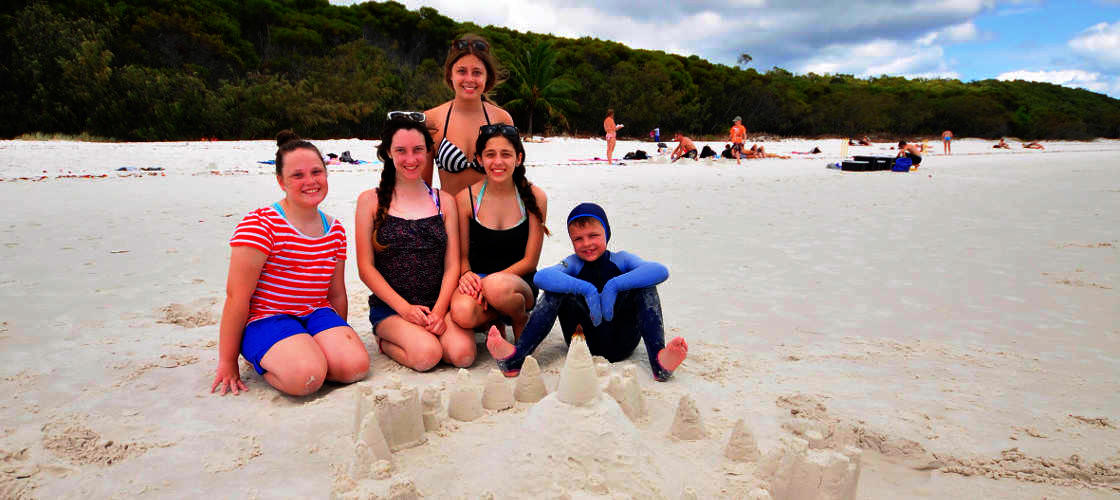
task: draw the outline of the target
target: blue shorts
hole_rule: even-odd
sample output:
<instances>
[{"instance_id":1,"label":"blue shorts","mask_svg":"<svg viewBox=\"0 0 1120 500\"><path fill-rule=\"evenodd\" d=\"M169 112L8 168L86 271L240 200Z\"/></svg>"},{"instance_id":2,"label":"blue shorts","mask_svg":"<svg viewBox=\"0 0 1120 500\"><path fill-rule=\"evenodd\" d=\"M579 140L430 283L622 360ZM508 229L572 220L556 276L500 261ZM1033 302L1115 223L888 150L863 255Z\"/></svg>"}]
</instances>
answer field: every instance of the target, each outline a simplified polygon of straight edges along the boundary
<instances>
[{"instance_id":1,"label":"blue shorts","mask_svg":"<svg viewBox=\"0 0 1120 500\"><path fill-rule=\"evenodd\" d=\"M396 311L387 305L380 305L378 306L371 307L369 314L369 318L372 325L373 332L376 336L376 329L379 323L391 316L396 315Z\"/></svg>"},{"instance_id":2,"label":"blue shorts","mask_svg":"<svg viewBox=\"0 0 1120 500\"><path fill-rule=\"evenodd\" d=\"M305 333L313 336L326 330L341 326L350 326L334 310L328 307L323 307L303 316L298 316L282 314L259 319L249 323L245 328L241 343L241 353L244 358L251 363L259 374L263 374L267 371L260 364L261 360L271 347L280 341L291 336Z\"/></svg>"}]
</instances>

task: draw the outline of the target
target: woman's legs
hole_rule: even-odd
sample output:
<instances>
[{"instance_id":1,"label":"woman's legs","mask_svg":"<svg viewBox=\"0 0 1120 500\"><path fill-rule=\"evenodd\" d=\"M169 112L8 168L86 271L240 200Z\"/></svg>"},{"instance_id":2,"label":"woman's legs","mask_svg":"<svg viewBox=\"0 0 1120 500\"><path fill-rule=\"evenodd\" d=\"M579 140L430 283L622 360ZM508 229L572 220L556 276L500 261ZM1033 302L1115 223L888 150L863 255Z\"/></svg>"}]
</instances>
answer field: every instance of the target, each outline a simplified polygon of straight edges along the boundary
<instances>
[{"instance_id":1,"label":"woman's legs","mask_svg":"<svg viewBox=\"0 0 1120 500\"><path fill-rule=\"evenodd\" d=\"M529 318L528 310L534 306L535 298L529 285L519 276L509 273L500 272L489 275L482 280L483 288L483 294L490 308L494 309L502 315L507 316L512 320L512 327L515 339L519 338Z\"/></svg>"},{"instance_id":2,"label":"woman's legs","mask_svg":"<svg viewBox=\"0 0 1120 500\"><path fill-rule=\"evenodd\" d=\"M260 364L266 371L263 376L267 382L280 391L293 396L303 396L313 393L319 389L326 377L328 370L327 360L317 342L308 333L301 333L284 338L272 345L261 359Z\"/></svg>"},{"instance_id":3,"label":"woman's legs","mask_svg":"<svg viewBox=\"0 0 1120 500\"><path fill-rule=\"evenodd\" d=\"M456 324L449 313L443 318L447 329L439 338L439 342L442 348L442 360L458 368L467 368L473 365L477 351L473 332L465 329Z\"/></svg>"},{"instance_id":4,"label":"woman's legs","mask_svg":"<svg viewBox=\"0 0 1120 500\"><path fill-rule=\"evenodd\" d=\"M382 352L402 365L418 371L426 371L438 364L443 355L443 349L438 338L427 330L406 320L398 315L393 315L381 321L376 327L375 334L379 340L379 347Z\"/></svg>"},{"instance_id":5,"label":"woman's legs","mask_svg":"<svg viewBox=\"0 0 1120 500\"><path fill-rule=\"evenodd\" d=\"M327 379L335 382L350 383L363 379L369 372L370 364L368 352L355 331L350 326L338 326L321 332L313 336L314 341L320 346L327 363Z\"/></svg>"}]
</instances>

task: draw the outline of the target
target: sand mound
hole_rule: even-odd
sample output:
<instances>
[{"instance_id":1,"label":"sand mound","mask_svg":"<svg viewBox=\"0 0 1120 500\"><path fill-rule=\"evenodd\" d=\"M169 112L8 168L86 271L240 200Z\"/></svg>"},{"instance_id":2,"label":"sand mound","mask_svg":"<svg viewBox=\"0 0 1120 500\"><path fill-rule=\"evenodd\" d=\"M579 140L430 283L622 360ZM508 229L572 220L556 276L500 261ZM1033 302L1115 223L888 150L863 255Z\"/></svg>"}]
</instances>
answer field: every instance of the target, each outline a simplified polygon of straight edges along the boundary
<instances>
[{"instance_id":1,"label":"sand mound","mask_svg":"<svg viewBox=\"0 0 1120 500\"><path fill-rule=\"evenodd\" d=\"M38 465L26 463L28 456L28 449L24 448L14 452L8 452L0 449L0 498L18 500L33 498L32 491L35 487L34 476L39 470Z\"/></svg>"},{"instance_id":2,"label":"sand mound","mask_svg":"<svg viewBox=\"0 0 1120 500\"><path fill-rule=\"evenodd\" d=\"M172 324L188 328L194 328L216 324L221 314L215 309L219 299L213 298L203 298L188 304L173 303L160 308L160 319L156 322Z\"/></svg>"},{"instance_id":3,"label":"sand mound","mask_svg":"<svg viewBox=\"0 0 1120 500\"><path fill-rule=\"evenodd\" d=\"M1083 461L1080 456L1075 454L1066 459L1044 458L1028 456L1017 448L1012 448L1001 452L999 457L989 459L977 458L961 459L953 457L938 457L948 464L941 468L942 472L959 474L967 476L980 475L993 479L1009 478L1032 482L1067 486L1098 487L1109 488L1120 493L1120 455L1099 462L1089 463Z\"/></svg>"},{"instance_id":4,"label":"sand mound","mask_svg":"<svg viewBox=\"0 0 1120 500\"><path fill-rule=\"evenodd\" d=\"M101 435L79 423L69 422L52 422L46 424L42 427L44 448L76 465L86 465L95 464L108 466L134 456L144 453L150 446L145 444L135 443L118 443L111 440L102 441Z\"/></svg>"},{"instance_id":5,"label":"sand mound","mask_svg":"<svg viewBox=\"0 0 1120 500\"><path fill-rule=\"evenodd\" d=\"M480 461L475 477L488 477L495 492L515 492L518 497L552 498L556 497L613 496L640 498L675 498L681 494L681 485L676 482L676 475L666 464L675 463L672 458L660 450L647 447L646 440L613 399L602 395L580 406L566 404L554 393L547 396L528 411L515 440L508 440L486 460ZM517 471L513 473L495 475L492 471Z\"/></svg>"}]
</instances>

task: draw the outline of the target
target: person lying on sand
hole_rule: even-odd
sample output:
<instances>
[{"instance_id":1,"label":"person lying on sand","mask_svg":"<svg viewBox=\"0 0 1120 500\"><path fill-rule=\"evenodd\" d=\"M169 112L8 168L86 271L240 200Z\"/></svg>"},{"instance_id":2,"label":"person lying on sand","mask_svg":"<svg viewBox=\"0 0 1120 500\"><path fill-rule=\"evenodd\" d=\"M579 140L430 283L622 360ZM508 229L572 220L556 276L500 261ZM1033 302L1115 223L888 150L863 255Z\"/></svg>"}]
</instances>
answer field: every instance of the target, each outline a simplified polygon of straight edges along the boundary
<instances>
[{"instance_id":1,"label":"person lying on sand","mask_svg":"<svg viewBox=\"0 0 1120 500\"><path fill-rule=\"evenodd\" d=\"M1023 148L1030 149L1045 150L1045 147L1036 141L1028 143L1023 143Z\"/></svg>"},{"instance_id":2,"label":"person lying on sand","mask_svg":"<svg viewBox=\"0 0 1120 500\"><path fill-rule=\"evenodd\" d=\"M531 355L550 332L558 317L566 343L570 344L573 333L582 328L590 353L605 357L611 362L621 361L632 354L640 340L644 341L654 379L665 382L686 357L689 346L682 337L676 337L665 344L661 306L656 286L668 279L668 268L658 263L644 260L626 251L611 252L607 248L611 232L605 211L595 203L581 203L568 214L568 230L574 253L557 265L540 270L534 280L544 292L516 346L507 342L496 328L491 328L488 335L487 348L504 374L509 377L517 376L526 356Z\"/></svg>"},{"instance_id":3,"label":"person lying on sand","mask_svg":"<svg viewBox=\"0 0 1120 500\"><path fill-rule=\"evenodd\" d=\"M752 144L751 148L744 153L748 159L755 159L774 158L787 159L792 158L789 156L771 153L767 153L764 146L757 144Z\"/></svg>"},{"instance_id":4,"label":"person lying on sand","mask_svg":"<svg viewBox=\"0 0 1120 500\"><path fill-rule=\"evenodd\" d=\"M685 136L680 132L675 132L674 139L679 143L676 149L675 148L671 155L671 161L674 162L683 157L687 157L696 160L698 160L699 151L691 139Z\"/></svg>"},{"instance_id":5,"label":"person lying on sand","mask_svg":"<svg viewBox=\"0 0 1120 500\"><path fill-rule=\"evenodd\" d=\"M251 211L238 225L230 241L231 255L227 283L227 294L221 317L218 365L211 392L221 387L221 394L248 389L240 378L237 361L239 352L271 386L289 395L302 396L316 392L326 380L348 384L365 378L370 368L369 356L361 339L346 321L348 306L345 284L346 234L341 222L317 209L328 193L327 173L320 150L288 130L279 134L275 165L277 182L286 195L280 202Z\"/></svg>"},{"instance_id":6,"label":"person lying on sand","mask_svg":"<svg viewBox=\"0 0 1120 500\"><path fill-rule=\"evenodd\" d=\"M1005 142L1004 138L1001 138L998 143L992 146L993 148L1006 149L1011 149L1008 143Z\"/></svg>"},{"instance_id":7,"label":"person lying on sand","mask_svg":"<svg viewBox=\"0 0 1120 500\"><path fill-rule=\"evenodd\" d=\"M871 146L872 144L868 136L864 136L863 138L859 140L859 145L862 146Z\"/></svg>"},{"instance_id":8,"label":"person lying on sand","mask_svg":"<svg viewBox=\"0 0 1120 500\"><path fill-rule=\"evenodd\" d=\"M793 151L790 153L795 154L800 154L804 155L811 154L819 154L823 151L818 147L814 147L812 150L808 151Z\"/></svg>"}]
</instances>

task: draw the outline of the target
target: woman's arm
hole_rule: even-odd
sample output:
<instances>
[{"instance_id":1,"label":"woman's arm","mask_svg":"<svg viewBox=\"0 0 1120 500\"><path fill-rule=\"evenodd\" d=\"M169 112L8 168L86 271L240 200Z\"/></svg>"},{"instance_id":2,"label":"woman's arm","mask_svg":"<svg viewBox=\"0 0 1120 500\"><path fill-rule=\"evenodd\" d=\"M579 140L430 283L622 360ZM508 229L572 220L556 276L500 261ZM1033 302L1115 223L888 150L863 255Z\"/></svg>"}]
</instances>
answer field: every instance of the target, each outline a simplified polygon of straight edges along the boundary
<instances>
[{"instance_id":1,"label":"woman's arm","mask_svg":"<svg viewBox=\"0 0 1120 500\"><path fill-rule=\"evenodd\" d=\"M348 320L348 298L345 285L345 260L339 260L333 273L328 290L328 301L337 314L345 321Z\"/></svg>"},{"instance_id":2,"label":"woman's arm","mask_svg":"<svg viewBox=\"0 0 1120 500\"><path fill-rule=\"evenodd\" d=\"M220 385L223 396L228 390L238 395L239 390L248 390L240 378L237 362L244 330L249 314L249 307L252 294L255 289L262 269L267 259L267 255L258 249L245 246L234 246L231 252L230 265L227 278L226 298L223 308L219 329L219 355L217 372L210 391L214 392Z\"/></svg>"},{"instance_id":3,"label":"woman's arm","mask_svg":"<svg viewBox=\"0 0 1120 500\"><path fill-rule=\"evenodd\" d=\"M461 258L460 249L458 212L455 198L441 190L439 194L443 211L443 217L447 239L444 264L444 271L438 298L432 310L432 315L442 319L448 311L452 293L458 285L460 274L459 270Z\"/></svg>"},{"instance_id":4,"label":"woman's arm","mask_svg":"<svg viewBox=\"0 0 1120 500\"><path fill-rule=\"evenodd\" d=\"M544 235L543 231L544 221L539 219L533 214L527 214L530 223L529 228L529 235L525 251L524 257L502 271L524 276L536 270L542 249ZM547 219L547 199L545 193L535 185L531 185L531 189L543 216Z\"/></svg>"}]
</instances>

